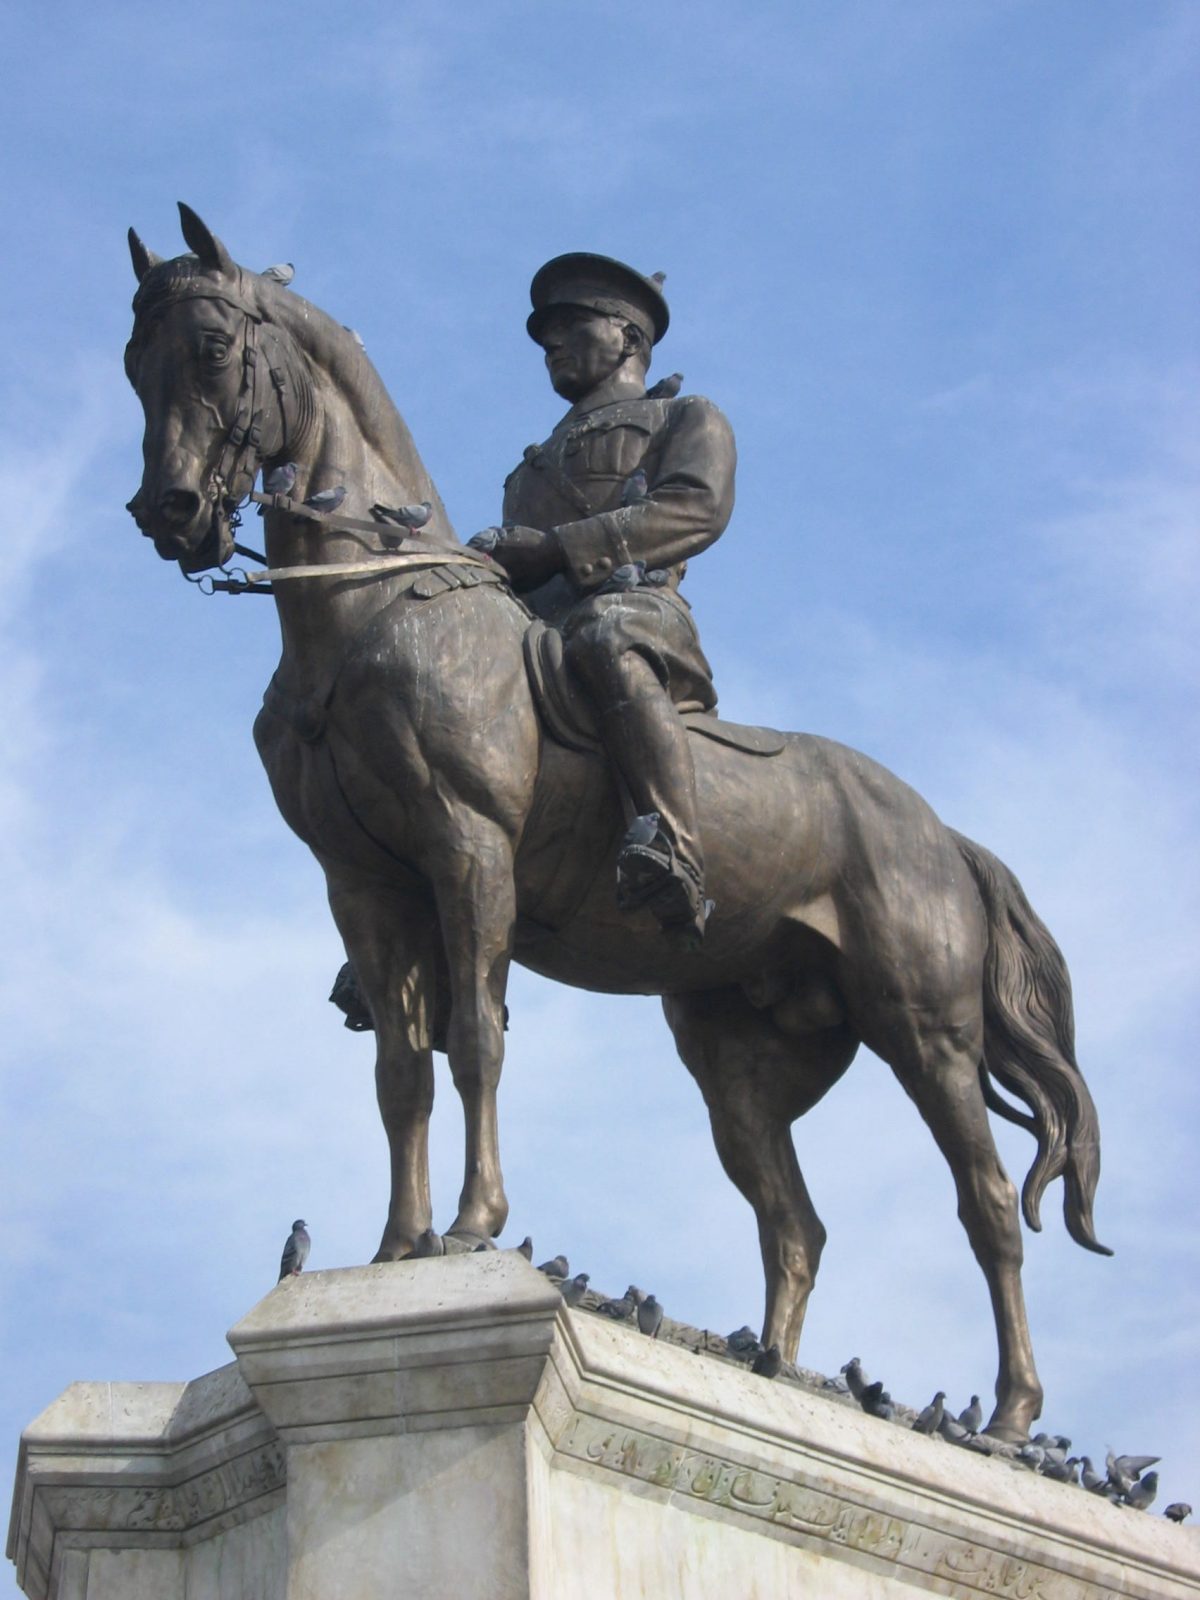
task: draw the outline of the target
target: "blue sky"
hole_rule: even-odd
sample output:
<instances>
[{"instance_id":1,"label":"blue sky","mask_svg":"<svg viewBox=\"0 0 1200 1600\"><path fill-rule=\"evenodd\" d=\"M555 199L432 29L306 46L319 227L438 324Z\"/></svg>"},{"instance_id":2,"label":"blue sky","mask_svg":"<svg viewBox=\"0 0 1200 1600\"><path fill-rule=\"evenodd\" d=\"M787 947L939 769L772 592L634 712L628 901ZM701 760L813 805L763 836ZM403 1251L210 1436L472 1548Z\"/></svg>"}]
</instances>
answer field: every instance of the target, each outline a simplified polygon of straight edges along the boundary
<instances>
[{"instance_id":1,"label":"blue sky","mask_svg":"<svg viewBox=\"0 0 1200 1600\"><path fill-rule=\"evenodd\" d=\"M524 326L530 273L553 253L592 248L667 274L673 325L655 363L723 406L740 441L738 506L726 537L689 572L688 587L727 715L830 735L880 758L1013 867L1065 951L1075 980L1080 1059L1099 1105L1105 1146L1097 1229L1118 1253L1107 1263L1071 1245L1048 1197L1043 1236L1027 1240L1026 1283L1050 1426L1083 1446L1163 1454L1163 1502L1200 1493L1200 1427L1175 1385L1196 1365L1196 787L1198 375L1196 168L1200 11L1164 0L847 0L841 4L364 3L348 13L271 3L6 7L10 65L0 121L10 160L0 472L7 556L0 592L0 666L9 692L0 773L5 1058L0 1097L3 1446L72 1379L190 1377L227 1359L223 1333L268 1289L291 1217L311 1221L314 1268L365 1260L379 1235L387 1178L367 1041L344 1032L324 998L341 956L316 868L275 814L248 732L278 646L270 606L203 600L153 555L122 509L140 477L140 411L120 369L133 285L123 234L131 222L161 254L181 251L174 201L188 200L247 266L294 260L297 290L362 332L464 536L496 518L503 476L560 412ZM640 1281L680 1318L724 1330L759 1316L760 1272L751 1214L718 1169L702 1106L653 1003L580 996L518 974L501 1109L512 1228L616 1290ZM855 1353L905 1401L990 1392L995 1362L985 1290L956 1219L949 1173L882 1064L863 1054L835 1094L796 1129L799 1154L830 1236L801 1359L829 1372ZM460 1117L445 1083L436 1125L436 1207L444 1223L458 1194ZM1023 1176L1028 1141L1002 1129L1005 1160Z\"/></svg>"}]
</instances>

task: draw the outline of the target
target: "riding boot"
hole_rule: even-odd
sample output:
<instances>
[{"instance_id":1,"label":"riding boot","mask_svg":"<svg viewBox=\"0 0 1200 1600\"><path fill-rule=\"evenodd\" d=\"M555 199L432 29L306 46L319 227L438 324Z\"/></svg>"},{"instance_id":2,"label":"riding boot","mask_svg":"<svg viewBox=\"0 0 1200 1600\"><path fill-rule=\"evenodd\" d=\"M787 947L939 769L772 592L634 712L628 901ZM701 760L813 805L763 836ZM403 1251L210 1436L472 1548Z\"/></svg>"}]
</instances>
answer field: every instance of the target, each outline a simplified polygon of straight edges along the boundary
<instances>
[{"instance_id":1,"label":"riding boot","mask_svg":"<svg viewBox=\"0 0 1200 1600\"><path fill-rule=\"evenodd\" d=\"M625 911L647 906L667 931L693 943L702 938L706 913L702 854L696 815L695 778L688 733L666 692L636 695L604 710L601 717L601 732L608 755L621 776L638 819L656 817L656 833L645 839L627 836L618 861L618 902Z\"/></svg>"}]
</instances>

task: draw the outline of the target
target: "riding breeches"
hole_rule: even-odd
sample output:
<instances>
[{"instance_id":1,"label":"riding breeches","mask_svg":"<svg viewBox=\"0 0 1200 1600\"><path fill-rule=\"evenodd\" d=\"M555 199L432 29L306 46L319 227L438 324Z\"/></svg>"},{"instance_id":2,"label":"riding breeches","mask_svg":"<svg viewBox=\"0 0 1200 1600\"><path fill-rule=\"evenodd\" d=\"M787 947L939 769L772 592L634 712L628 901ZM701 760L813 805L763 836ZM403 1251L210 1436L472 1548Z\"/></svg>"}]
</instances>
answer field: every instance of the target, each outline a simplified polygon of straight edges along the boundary
<instances>
[{"instance_id":1,"label":"riding breeches","mask_svg":"<svg viewBox=\"0 0 1200 1600\"><path fill-rule=\"evenodd\" d=\"M699 882L703 880L703 860L696 814L695 777L688 735L677 710L711 710L717 703L710 670L687 605L671 590L635 589L591 595L573 607L561 624L566 659L584 685L599 715L603 742L625 788L634 815L658 812L660 829Z\"/></svg>"}]
</instances>

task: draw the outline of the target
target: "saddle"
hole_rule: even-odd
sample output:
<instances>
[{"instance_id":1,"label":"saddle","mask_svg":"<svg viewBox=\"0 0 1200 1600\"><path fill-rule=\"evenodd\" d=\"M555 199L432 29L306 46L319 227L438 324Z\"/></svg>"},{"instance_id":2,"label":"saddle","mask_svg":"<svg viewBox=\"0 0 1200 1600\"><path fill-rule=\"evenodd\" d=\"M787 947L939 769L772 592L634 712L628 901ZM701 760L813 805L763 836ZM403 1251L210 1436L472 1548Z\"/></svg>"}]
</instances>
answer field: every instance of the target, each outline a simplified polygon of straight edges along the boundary
<instances>
[{"instance_id":1,"label":"saddle","mask_svg":"<svg viewBox=\"0 0 1200 1600\"><path fill-rule=\"evenodd\" d=\"M567 748L591 754L604 753L595 714L586 693L578 683L565 660L562 634L537 618L531 622L524 636L525 663L536 707L550 736ZM754 756L769 757L779 754L785 747L785 737L774 730L748 726L724 720L694 702L684 702L676 707L688 731Z\"/></svg>"}]
</instances>

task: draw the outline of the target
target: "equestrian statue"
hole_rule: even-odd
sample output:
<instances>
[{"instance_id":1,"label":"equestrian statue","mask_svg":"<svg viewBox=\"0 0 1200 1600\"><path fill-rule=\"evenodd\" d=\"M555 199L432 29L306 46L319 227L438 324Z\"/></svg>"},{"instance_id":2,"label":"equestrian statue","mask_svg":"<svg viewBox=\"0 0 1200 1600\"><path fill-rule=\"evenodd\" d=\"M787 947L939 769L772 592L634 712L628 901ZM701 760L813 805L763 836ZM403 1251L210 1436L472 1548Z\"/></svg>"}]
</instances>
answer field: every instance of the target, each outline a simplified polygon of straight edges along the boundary
<instances>
[{"instance_id":1,"label":"equestrian statue","mask_svg":"<svg viewBox=\"0 0 1200 1600\"><path fill-rule=\"evenodd\" d=\"M273 595L283 646L254 733L279 809L325 870L331 907L377 1040L376 1088L392 1164L389 1206L376 1261L403 1259L432 1221L427 1145L436 1050L444 1050L465 1112L465 1178L451 1232L469 1244L499 1235L508 1215L498 1147L497 1104L510 961L588 990L659 995L680 1055L703 1092L720 1161L756 1214L767 1291L762 1341L793 1360L825 1238L797 1162L790 1127L835 1084L863 1043L888 1064L928 1125L954 1176L960 1216L989 1287L1000 1349L991 1434L1024 1440L1042 1405L1021 1287L1021 1213L1035 1231L1046 1185L1061 1176L1066 1226L1077 1243L1104 1254L1091 1222L1100 1148L1096 1110L1075 1060L1070 982L1062 955L1006 865L944 824L912 789L867 757L825 738L739 726L716 717L711 673L679 586L687 562L721 535L733 506L734 438L721 412L671 379L646 389L649 354L668 326L661 281L601 256L560 256L534 277L529 329L569 410L546 443L530 447L506 486L502 523L460 544L405 425L356 336L272 277L241 268L193 211L180 205L186 254L164 261L129 233L138 285L125 367L145 410L144 475L129 509L160 555L211 588ZM1030 1132L1037 1149L1019 1201L993 1143L988 1108ZM263 510L265 571L231 570L241 506L250 498Z\"/></svg>"}]
</instances>

